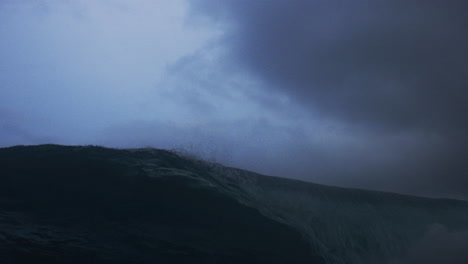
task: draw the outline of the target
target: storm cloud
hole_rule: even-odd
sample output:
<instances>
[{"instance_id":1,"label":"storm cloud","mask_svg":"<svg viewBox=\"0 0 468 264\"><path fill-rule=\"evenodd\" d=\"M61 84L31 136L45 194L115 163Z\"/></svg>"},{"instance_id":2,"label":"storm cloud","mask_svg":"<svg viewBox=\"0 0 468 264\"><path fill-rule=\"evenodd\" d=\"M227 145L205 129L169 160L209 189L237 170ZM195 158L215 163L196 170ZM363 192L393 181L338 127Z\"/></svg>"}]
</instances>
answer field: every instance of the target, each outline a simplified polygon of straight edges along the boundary
<instances>
[{"instance_id":1,"label":"storm cloud","mask_svg":"<svg viewBox=\"0 0 468 264\"><path fill-rule=\"evenodd\" d=\"M7 0L0 3L0 146L49 143L68 144L93 144L111 147L148 147L180 149L210 160L271 175L301 179L319 183L440 197L468 198L468 166L464 158L468 156L467 53L468 37L465 33L467 4L463 1L304 1L193 0L164 1L139 0L93 1L17 1Z\"/></svg>"},{"instance_id":2,"label":"storm cloud","mask_svg":"<svg viewBox=\"0 0 468 264\"><path fill-rule=\"evenodd\" d=\"M218 23L229 29L224 37L224 44L230 48L230 59L239 67L254 74L266 83L266 89L280 91L316 115L334 120L343 125L350 134L373 135L379 140L362 143L371 150L367 157L361 156L357 166L362 166L361 175L368 169L375 175L389 173L388 177L395 185L408 186L418 183L411 188L434 189L454 189L466 193L468 189L466 157L468 148L466 137L468 133L468 86L467 71L468 21L464 12L468 7L465 1L246 1L220 1L200 0L193 5L195 17L201 12L210 17L214 23ZM373 155L385 151L392 152L404 159L393 157L386 160L391 164L375 169L363 164ZM415 142L421 144L408 152L408 146ZM400 142L391 142L396 138L400 138Z\"/></svg>"},{"instance_id":3,"label":"storm cloud","mask_svg":"<svg viewBox=\"0 0 468 264\"><path fill-rule=\"evenodd\" d=\"M468 26L465 11L468 7L464 1L357 1L245 1L199 1L198 8L228 24L231 31L227 34L225 44L232 48L232 56L242 67L246 67L268 82L272 88L281 90L320 113L349 123L383 127L387 129L408 129L421 127L454 132L466 132L468 107L466 103L468 82L465 78L468 40L465 30Z\"/></svg>"}]
</instances>

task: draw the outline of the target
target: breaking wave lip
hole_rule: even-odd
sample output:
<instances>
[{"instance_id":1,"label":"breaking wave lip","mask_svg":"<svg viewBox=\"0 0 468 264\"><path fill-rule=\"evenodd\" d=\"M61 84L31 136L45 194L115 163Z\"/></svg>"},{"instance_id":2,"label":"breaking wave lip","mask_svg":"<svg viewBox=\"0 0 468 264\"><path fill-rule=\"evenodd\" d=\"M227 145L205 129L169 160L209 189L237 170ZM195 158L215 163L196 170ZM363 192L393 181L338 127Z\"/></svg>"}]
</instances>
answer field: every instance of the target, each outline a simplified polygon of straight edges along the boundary
<instances>
[{"instance_id":1,"label":"breaking wave lip","mask_svg":"<svg viewBox=\"0 0 468 264\"><path fill-rule=\"evenodd\" d=\"M193 175L190 171L174 170L173 174L199 179L199 184L215 188L236 199L243 204L253 207L269 218L289 226L300 232L314 250L325 259L326 263L366 263L371 262L390 263L408 254L408 250L420 241L434 225L441 225L455 231L468 230L468 202L458 200L434 198L427 198L391 193L329 186L296 180L263 175L214 163L205 162L192 156L184 157L209 167L206 174Z\"/></svg>"}]
</instances>

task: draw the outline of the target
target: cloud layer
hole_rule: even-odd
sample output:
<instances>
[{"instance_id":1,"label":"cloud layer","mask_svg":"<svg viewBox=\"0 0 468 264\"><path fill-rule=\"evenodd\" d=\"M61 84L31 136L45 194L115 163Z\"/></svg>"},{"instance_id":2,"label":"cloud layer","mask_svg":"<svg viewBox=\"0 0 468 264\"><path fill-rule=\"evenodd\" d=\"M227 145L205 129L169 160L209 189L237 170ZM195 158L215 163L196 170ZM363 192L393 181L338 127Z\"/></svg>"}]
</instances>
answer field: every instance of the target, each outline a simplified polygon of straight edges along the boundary
<instances>
[{"instance_id":1,"label":"cloud layer","mask_svg":"<svg viewBox=\"0 0 468 264\"><path fill-rule=\"evenodd\" d=\"M366 179L350 176L354 180L370 183L374 180L401 189L423 190L436 193L444 189L449 192L468 193L467 168L463 157L467 157L468 109L467 51L468 35L464 33L468 25L468 20L464 12L468 6L462 1L333 1L222 1L200 0L193 3L194 15L204 14L227 29L223 44L231 50L229 61L253 74L266 83L267 89L281 92L307 108L309 112L324 119L330 119L344 127L349 135L359 140L368 137L368 141L360 145L367 150L364 156L356 147L353 159L359 169L348 171L348 175L359 174ZM390 152L389 157L383 157L375 164L368 162L374 156L384 156L381 152ZM347 174L344 168L339 174ZM342 160L337 160L337 164L342 164Z\"/></svg>"},{"instance_id":2,"label":"cloud layer","mask_svg":"<svg viewBox=\"0 0 468 264\"><path fill-rule=\"evenodd\" d=\"M71 144L97 144L112 147L137 147L184 148L203 157L230 165L269 174L343 186L377 189L423 195L468 198L467 165L463 157L468 156L467 96L467 37L464 31L467 26L465 1L308 1L302 0L280 1L217 0L165 1L138 0L94 1L21 1L5 0L0 5L0 146L48 143Z\"/></svg>"},{"instance_id":3,"label":"cloud layer","mask_svg":"<svg viewBox=\"0 0 468 264\"><path fill-rule=\"evenodd\" d=\"M468 36L464 33L468 25L464 10L468 7L464 1L372 1L308 1L304 0L284 1L241 1L199 1L198 8L229 25L230 29L224 44L231 48L231 56L237 60L241 67L246 67L268 82L270 86L283 91L322 114L354 124L377 126L393 129L426 128L466 132L468 106L465 102L468 96L466 74Z\"/></svg>"}]
</instances>

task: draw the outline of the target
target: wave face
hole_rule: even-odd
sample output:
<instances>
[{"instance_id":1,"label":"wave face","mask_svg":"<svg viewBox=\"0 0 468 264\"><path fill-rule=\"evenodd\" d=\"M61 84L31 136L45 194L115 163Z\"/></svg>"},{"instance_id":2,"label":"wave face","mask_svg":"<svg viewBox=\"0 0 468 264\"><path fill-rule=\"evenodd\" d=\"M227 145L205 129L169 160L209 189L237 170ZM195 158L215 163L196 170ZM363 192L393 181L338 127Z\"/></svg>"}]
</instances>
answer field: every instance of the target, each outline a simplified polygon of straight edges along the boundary
<instances>
[{"instance_id":1,"label":"wave face","mask_svg":"<svg viewBox=\"0 0 468 264\"><path fill-rule=\"evenodd\" d=\"M468 229L468 202L445 199L432 199L371 191L333 187L293 180L267 176L181 156L169 151L154 149L133 149L119 150L96 147L71 147L52 145L22 146L0 149L0 257L3 263L35 262L40 263L308 263L395 263L406 255L428 232L434 225L441 226L448 232L462 232Z\"/></svg>"}]
</instances>

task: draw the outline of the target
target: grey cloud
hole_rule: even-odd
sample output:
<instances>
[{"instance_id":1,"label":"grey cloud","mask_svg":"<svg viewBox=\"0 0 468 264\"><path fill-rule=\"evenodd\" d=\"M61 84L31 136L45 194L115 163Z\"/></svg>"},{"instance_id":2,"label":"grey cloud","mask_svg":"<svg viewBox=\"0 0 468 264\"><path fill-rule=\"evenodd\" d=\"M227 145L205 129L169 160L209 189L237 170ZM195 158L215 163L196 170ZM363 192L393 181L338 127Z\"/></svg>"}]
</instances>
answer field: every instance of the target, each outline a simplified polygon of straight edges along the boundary
<instances>
[{"instance_id":1,"label":"grey cloud","mask_svg":"<svg viewBox=\"0 0 468 264\"><path fill-rule=\"evenodd\" d=\"M265 84L266 90L280 92L304 106L309 112L323 120L331 120L346 127L349 141L356 137L360 143L348 148L344 147L336 148L335 169L319 170L322 174L337 178L336 183L360 187L386 189L408 193L466 198L468 194L468 183L466 179L468 168L464 159L468 156L468 105L467 54L468 36L465 32L468 27L468 19L465 13L468 7L466 1L321 1L295 0L291 1L199 0L191 2L194 16L206 15L225 29L223 46L230 50L227 61L256 76ZM299 159L315 159L314 155L305 150L292 152ZM305 162L302 166L304 179L314 172Z\"/></svg>"},{"instance_id":2,"label":"grey cloud","mask_svg":"<svg viewBox=\"0 0 468 264\"><path fill-rule=\"evenodd\" d=\"M229 25L225 44L232 48L232 56L240 65L256 73L275 87L293 96L322 114L354 123L398 129L419 126L441 129L462 129L466 133L468 124L465 114L468 110L466 102L468 98L466 72L468 37L465 33L468 23L465 12L467 5L464 1L351 1L210 1L198 1L195 6Z\"/></svg>"},{"instance_id":3,"label":"grey cloud","mask_svg":"<svg viewBox=\"0 0 468 264\"><path fill-rule=\"evenodd\" d=\"M0 1L0 32L4 40L0 44L0 106L0 145L52 143L67 144L97 144L113 147L138 147L183 148L202 157L262 173L329 184L435 196L468 198L467 167L463 159L467 154L465 111L466 78L460 78L466 70L466 34L461 34L466 24L462 1L301 1L251 0L129 1L124 0L110 3L98 1L73 2L50 0L39 4L33 1ZM191 5L192 16L186 21L186 4Z\"/></svg>"}]
</instances>

